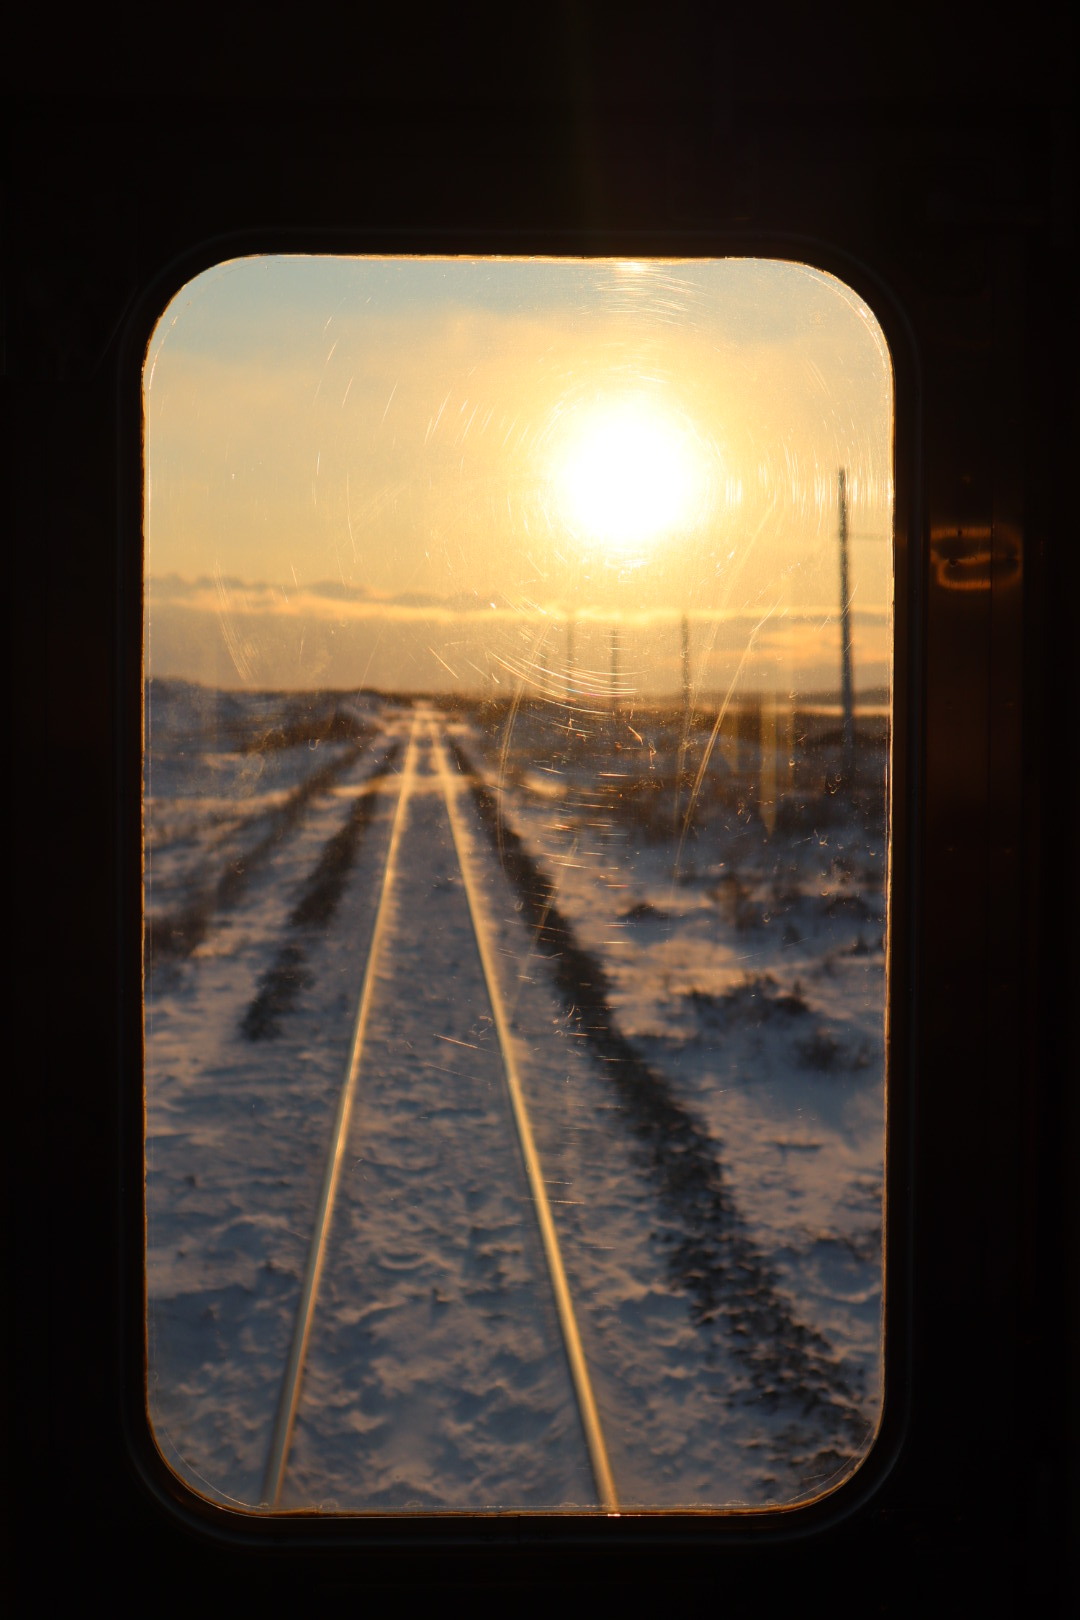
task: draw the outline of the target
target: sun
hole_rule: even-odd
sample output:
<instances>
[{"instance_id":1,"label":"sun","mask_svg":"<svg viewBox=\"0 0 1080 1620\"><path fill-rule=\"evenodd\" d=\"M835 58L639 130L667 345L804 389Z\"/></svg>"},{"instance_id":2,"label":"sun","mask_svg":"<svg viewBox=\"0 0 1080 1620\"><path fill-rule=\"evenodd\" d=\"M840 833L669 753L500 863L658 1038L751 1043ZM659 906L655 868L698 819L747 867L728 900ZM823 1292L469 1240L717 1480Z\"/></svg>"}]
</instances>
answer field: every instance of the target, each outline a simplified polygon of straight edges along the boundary
<instances>
[{"instance_id":1,"label":"sun","mask_svg":"<svg viewBox=\"0 0 1080 1620\"><path fill-rule=\"evenodd\" d=\"M564 419L554 462L554 485L560 517L577 537L594 542L621 559L650 548L656 543L698 525L708 500L709 477L705 454L696 433L674 410L650 398L631 397L612 400L599 400L568 413Z\"/></svg>"}]
</instances>

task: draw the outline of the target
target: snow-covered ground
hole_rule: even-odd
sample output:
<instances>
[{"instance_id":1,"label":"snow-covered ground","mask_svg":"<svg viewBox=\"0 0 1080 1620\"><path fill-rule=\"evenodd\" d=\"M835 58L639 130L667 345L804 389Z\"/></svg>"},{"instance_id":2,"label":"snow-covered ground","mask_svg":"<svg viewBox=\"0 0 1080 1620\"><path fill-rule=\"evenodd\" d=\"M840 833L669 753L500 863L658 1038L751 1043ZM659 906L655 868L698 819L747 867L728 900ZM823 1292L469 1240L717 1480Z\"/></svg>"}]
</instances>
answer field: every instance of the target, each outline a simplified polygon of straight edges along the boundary
<instances>
[{"instance_id":1,"label":"snow-covered ground","mask_svg":"<svg viewBox=\"0 0 1080 1620\"><path fill-rule=\"evenodd\" d=\"M659 715L591 720L563 735L547 712L426 711L374 699L226 694L160 681L150 688L147 790L147 1174L150 1416L161 1451L184 1480L216 1501L258 1507L317 1201L402 782L409 786L350 1127L280 1505L346 1511L588 1507L597 1499L503 1077L501 1058L449 824L439 738L457 753L456 801L466 821L527 1101L621 1504L759 1506L807 1498L850 1470L871 1439L880 1400L885 838L883 801L798 792L761 820L751 768Z\"/></svg>"}]
</instances>

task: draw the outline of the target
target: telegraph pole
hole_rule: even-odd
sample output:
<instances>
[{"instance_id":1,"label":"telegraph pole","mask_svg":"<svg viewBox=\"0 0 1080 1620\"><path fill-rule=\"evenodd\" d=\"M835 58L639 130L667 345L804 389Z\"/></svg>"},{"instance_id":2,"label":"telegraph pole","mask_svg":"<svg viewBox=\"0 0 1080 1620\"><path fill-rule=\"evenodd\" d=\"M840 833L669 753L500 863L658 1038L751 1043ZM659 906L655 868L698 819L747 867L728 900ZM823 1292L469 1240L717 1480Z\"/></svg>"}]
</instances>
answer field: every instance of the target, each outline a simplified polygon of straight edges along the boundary
<instances>
[{"instance_id":1,"label":"telegraph pole","mask_svg":"<svg viewBox=\"0 0 1080 1620\"><path fill-rule=\"evenodd\" d=\"M848 512L846 481L846 470L841 467L838 472L840 576L841 673L842 733L842 779L849 790L853 786L855 771L855 732L852 639L850 603Z\"/></svg>"},{"instance_id":2,"label":"telegraph pole","mask_svg":"<svg viewBox=\"0 0 1080 1620\"><path fill-rule=\"evenodd\" d=\"M682 676L683 698L684 723L685 731L689 730L691 711L691 682L689 625L688 616L684 612L681 623Z\"/></svg>"},{"instance_id":3,"label":"telegraph pole","mask_svg":"<svg viewBox=\"0 0 1080 1620\"><path fill-rule=\"evenodd\" d=\"M677 832L680 824L682 790L686 773L686 760L689 742L691 722L691 692L689 626L688 615L684 613L681 620L682 683L683 697L683 721L677 756L676 772L673 798L674 824Z\"/></svg>"},{"instance_id":4,"label":"telegraph pole","mask_svg":"<svg viewBox=\"0 0 1080 1620\"><path fill-rule=\"evenodd\" d=\"M618 712L618 692L620 648L619 626L613 623L611 631L611 672L610 676L611 692L611 705L613 713Z\"/></svg>"}]
</instances>

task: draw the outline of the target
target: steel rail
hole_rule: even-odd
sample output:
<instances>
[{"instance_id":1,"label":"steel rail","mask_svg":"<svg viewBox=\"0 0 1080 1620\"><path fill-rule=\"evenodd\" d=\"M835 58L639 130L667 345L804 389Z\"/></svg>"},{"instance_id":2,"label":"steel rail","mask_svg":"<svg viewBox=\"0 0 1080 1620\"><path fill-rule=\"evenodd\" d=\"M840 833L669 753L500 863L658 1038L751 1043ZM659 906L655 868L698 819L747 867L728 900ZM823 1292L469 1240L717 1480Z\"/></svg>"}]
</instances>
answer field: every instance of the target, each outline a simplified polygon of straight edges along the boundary
<instances>
[{"instance_id":1,"label":"steel rail","mask_svg":"<svg viewBox=\"0 0 1080 1620\"><path fill-rule=\"evenodd\" d=\"M353 1028L344 1079L338 1101L305 1269L290 1348L283 1375L270 1448L263 1477L262 1506L279 1507L280 1497L298 1407L304 1367L325 1256L330 1223L340 1180L362 1051L374 993L375 970L385 930L398 853L415 771L416 738L421 719L415 716L409 736L361 992Z\"/></svg>"},{"instance_id":2,"label":"steel rail","mask_svg":"<svg viewBox=\"0 0 1080 1620\"><path fill-rule=\"evenodd\" d=\"M442 739L429 719L432 755L442 786L458 863L461 871L473 929L501 1051L515 1125L546 1260L574 1392L600 1504L608 1512L619 1511L617 1493L567 1280L556 1230L529 1119L515 1053L515 1044L507 1018L490 943L493 932L475 872L472 839L457 801L463 784L452 772Z\"/></svg>"}]
</instances>

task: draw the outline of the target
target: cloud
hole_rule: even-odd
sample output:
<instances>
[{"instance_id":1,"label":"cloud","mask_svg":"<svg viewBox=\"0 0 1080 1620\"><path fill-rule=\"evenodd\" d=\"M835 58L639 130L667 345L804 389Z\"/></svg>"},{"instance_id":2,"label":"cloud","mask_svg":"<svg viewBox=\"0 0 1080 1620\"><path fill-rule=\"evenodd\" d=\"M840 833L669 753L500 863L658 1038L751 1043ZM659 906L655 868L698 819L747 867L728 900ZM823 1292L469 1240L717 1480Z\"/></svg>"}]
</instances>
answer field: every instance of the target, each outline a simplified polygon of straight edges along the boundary
<instances>
[{"instance_id":1,"label":"cloud","mask_svg":"<svg viewBox=\"0 0 1080 1620\"><path fill-rule=\"evenodd\" d=\"M224 575L187 580L173 574L149 578L147 590L149 606L178 603L209 612L224 603L228 608L271 617L321 619L343 624L349 619L454 623L459 622L565 623L622 624L644 629L681 624L684 618L694 625L739 630L762 622L762 612L747 609L663 606L623 609L590 603L580 607L566 601L541 602L492 597L473 592L444 597L419 592L375 593L363 587L324 581L291 589L264 581L254 582ZM814 606L794 612L782 609L773 614L773 636L783 637L794 631L828 633L836 615L831 607ZM854 608L852 614L855 625L885 627L889 614L884 607Z\"/></svg>"},{"instance_id":2,"label":"cloud","mask_svg":"<svg viewBox=\"0 0 1080 1620\"><path fill-rule=\"evenodd\" d=\"M611 640L618 631L620 688L645 696L681 690L683 614L665 608L612 614L592 609L571 615L560 603L519 605L493 599L375 598L329 586L290 591L265 582L171 576L148 582L150 672L228 686L288 688L373 686L402 691L477 691L515 682L562 690L568 683L601 696L610 692ZM776 689L827 690L839 677L839 626L833 614L690 610L686 614L695 684L703 690L722 689L740 669L742 684ZM889 669L889 619L883 610L854 610L852 617L856 669L861 684L881 685Z\"/></svg>"}]
</instances>

